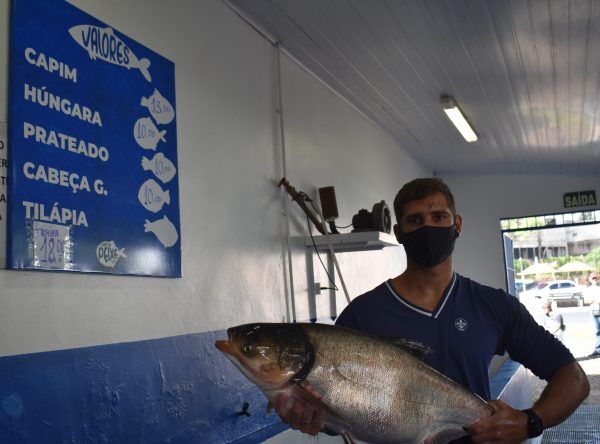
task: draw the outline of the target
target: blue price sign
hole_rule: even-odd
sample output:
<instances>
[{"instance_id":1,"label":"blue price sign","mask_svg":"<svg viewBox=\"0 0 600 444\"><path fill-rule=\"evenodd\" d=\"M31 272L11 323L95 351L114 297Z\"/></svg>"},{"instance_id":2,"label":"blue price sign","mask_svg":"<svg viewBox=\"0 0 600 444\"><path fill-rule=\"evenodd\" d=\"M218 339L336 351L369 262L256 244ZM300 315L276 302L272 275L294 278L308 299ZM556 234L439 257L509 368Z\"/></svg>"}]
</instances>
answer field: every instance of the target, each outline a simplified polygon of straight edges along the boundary
<instances>
[{"instance_id":1,"label":"blue price sign","mask_svg":"<svg viewBox=\"0 0 600 444\"><path fill-rule=\"evenodd\" d=\"M58 270L181 277L181 259L174 67L173 63L63 0L12 0L11 13L9 119L9 208L7 258L9 268Z\"/></svg>"}]
</instances>

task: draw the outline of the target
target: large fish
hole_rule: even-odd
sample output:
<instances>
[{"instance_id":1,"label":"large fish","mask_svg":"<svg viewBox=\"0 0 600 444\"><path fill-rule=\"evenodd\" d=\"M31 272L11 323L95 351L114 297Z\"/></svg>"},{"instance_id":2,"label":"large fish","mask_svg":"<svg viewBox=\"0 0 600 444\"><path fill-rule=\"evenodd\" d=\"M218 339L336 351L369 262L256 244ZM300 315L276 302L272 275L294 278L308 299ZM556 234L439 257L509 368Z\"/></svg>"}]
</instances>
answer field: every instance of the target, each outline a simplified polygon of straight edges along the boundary
<instances>
[{"instance_id":1,"label":"large fish","mask_svg":"<svg viewBox=\"0 0 600 444\"><path fill-rule=\"evenodd\" d=\"M425 364L418 356L428 351L420 344L403 340L394 341L365 334L345 328L322 324L281 324L257 323L228 328L228 341L216 341L215 346L231 360L247 378L257 385L272 404L280 392L319 408L324 414L323 420L327 428L343 436L345 443L352 443L356 439L367 442L386 443L446 443L466 435L465 427L492 414L494 409L479 397ZM323 396L319 400L301 387L307 383Z\"/></svg>"},{"instance_id":2,"label":"large fish","mask_svg":"<svg viewBox=\"0 0 600 444\"><path fill-rule=\"evenodd\" d=\"M84 24L75 26L69 29L69 33L77 43L87 50L89 57L93 60L99 59L128 69L135 68L139 69L141 73L147 81L151 82L151 76L148 69L150 65L150 61L145 58L138 59L128 46L117 36L114 33L112 28L108 27L102 28L97 26Z\"/></svg>"}]
</instances>

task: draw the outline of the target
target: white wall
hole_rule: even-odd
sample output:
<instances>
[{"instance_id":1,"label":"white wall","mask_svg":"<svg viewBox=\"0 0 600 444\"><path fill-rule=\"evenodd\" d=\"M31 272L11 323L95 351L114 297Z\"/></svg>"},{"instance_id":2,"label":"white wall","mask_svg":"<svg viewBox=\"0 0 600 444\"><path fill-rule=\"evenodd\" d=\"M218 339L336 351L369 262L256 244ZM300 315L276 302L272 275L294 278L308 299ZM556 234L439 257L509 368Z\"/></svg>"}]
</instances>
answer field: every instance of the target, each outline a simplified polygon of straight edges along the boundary
<instances>
[{"instance_id":1,"label":"white wall","mask_svg":"<svg viewBox=\"0 0 600 444\"><path fill-rule=\"evenodd\" d=\"M281 321L286 314L284 218L280 191L274 185L283 172L275 112L275 48L219 1L213 0L168 2L153 0L72 0L74 4L175 62L183 277L178 279L103 276L69 273L0 271L0 356L137 340L221 329L236 324L253 321ZM426 173L416 162L404 154L395 142L337 96L287 58L283 56L284 100L288 145L288 177L297 188L313 194L317 186L336 185L341 222L350 223L352 214L384 198L389 204L402 182ZM340 259L353 296L403 269L401 247L377 252L341 255ZM299 320L308 319L304 247L293 247L293 265ZM291 216L301 224L291 223L294 237L306 234L298 208L291 204ZM5 67L1 71L0 111L6 107ZM0 29L6 29L8 0L1 0ZM325 297L319 304L318 316L329 316Z\"/></svg>"},{"instance_id":2,"label":"white wall","mask_svg":"<svg viewBox=\"0 0 600 444\"><path fill-rule=\"evenodd\" d=\"M492 176L448 176L443 178L451 189L455 197L457 212L463 215L463 232L456 244L456 251L453 258L455 269L460 273L473 278L478 281L497 288L506 288L505 279L502 242L500 232L500 219L503 218L571 211L563 208L563 194L572 191L582 191L594 189L600 195L600 176L542 176L526 175L508 176L494 175ZM575 211L585 209L576 207Z\"/></svg>"},{"instance_id":3,"label":"white wall","mask_svg":"<svg viewBox=\"0 0 600 444\"><path fill-rule=\"evenodd\" d=\"M374 204L385 200L393 214L393 198L403 183L416 177L432 174L425 170L413 159L400 151L398 146L387 134L364 118L319 83L315 82L313 77L290 62L284 64L284 107L286 118L287 156L288 177L293 185L306 192L318 202L318 187L335 186L339 217L335 224L342 226L350 224L353 216L362 208L371 210ZM401 247L389 247L379 251L343 253L337 255L351 298L374 287L386 279L400 274L405 268L405 256ZM295 248L293 256L297 318L303 320L309 319L305 252L303 247ZM292 237L307 235L306 219L296 205L291 205ZM330 316L328 295L324 292L317 299L317 318ZM317 258L313 259L316 280L324 286L329 286L326 275ZM339 289L337 297L338 314L346 304L341 287L336 279ZM324 262L327 256L321 255Z\"/></svg>"}]
</instances>

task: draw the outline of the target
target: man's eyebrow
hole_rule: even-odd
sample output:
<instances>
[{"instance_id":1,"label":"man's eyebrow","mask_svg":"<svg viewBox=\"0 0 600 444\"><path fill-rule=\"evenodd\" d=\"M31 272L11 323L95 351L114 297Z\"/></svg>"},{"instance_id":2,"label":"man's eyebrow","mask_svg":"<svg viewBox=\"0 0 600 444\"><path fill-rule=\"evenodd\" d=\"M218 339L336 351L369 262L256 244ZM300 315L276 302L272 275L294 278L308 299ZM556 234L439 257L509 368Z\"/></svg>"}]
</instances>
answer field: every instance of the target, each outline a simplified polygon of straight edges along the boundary
<instances>
[{"instance_id":1,"label":"man's eyebrow","mask_svg":"<svg viewBox=\"0 0 600 444\"><path fill-rule=\"evenodd\" d=\"M406 214L404 215L404 219L407 219L413 217L421 216L424 214L421 212L413 212L415 213Z\"/></svg>"}]
</instances>

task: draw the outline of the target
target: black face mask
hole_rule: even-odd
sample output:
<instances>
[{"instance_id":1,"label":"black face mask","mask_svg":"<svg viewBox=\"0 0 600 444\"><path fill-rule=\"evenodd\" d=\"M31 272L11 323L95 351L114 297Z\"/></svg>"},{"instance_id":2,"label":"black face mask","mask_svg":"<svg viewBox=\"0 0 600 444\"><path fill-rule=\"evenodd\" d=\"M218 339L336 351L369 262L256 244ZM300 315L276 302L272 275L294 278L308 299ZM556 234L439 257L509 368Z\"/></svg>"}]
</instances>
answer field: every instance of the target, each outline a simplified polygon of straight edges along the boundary
<instances>
[{"instance_id":1,"label":"black face mask","mask_svg":"<svg viewBox=\"0 0 600 444\"><path fill-rule=\"evenodd\" d=\"M427 268L431 268L439 264L448 258L452 253L454 249L455 241L458 236L454 225L447 227L441 227L425 226L408 233L400 233L400 241L403 245L407 256L410 260Z\"/></svg>"}]
</instances>

